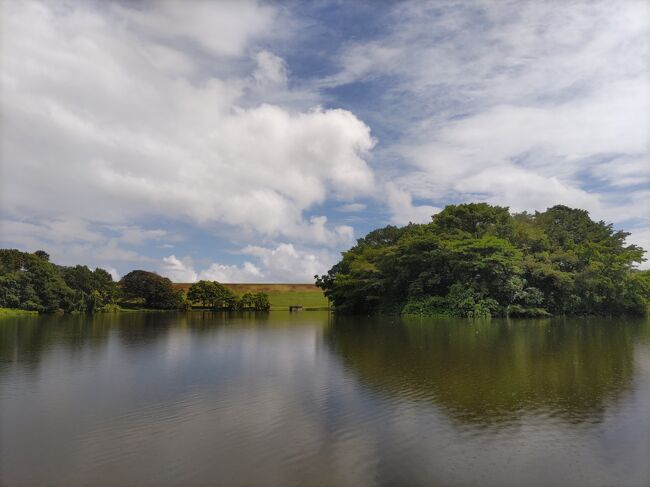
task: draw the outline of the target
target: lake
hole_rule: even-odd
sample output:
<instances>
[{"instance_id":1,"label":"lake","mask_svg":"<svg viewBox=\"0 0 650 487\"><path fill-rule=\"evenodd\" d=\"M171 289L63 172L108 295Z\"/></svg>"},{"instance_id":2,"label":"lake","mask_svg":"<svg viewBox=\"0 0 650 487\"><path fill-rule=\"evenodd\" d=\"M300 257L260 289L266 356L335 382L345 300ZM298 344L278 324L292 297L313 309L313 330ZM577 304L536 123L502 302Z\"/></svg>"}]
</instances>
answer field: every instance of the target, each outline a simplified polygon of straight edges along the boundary
<instances>
[{"instance_id":1,"label":"lake","mask_svg":"<svg viewBox=\"0 0 650 487\"><path fill-rule=\"evenodd\" d=\"M113 315L24 317L0 319L0 485L138 485L391 486L471 485L518 486L581 485L650 486L650 320L644 319L465 320L445 319L352 318L310 311L231 316L215 313L126 313Z\"/></svg>"}]
</instances>

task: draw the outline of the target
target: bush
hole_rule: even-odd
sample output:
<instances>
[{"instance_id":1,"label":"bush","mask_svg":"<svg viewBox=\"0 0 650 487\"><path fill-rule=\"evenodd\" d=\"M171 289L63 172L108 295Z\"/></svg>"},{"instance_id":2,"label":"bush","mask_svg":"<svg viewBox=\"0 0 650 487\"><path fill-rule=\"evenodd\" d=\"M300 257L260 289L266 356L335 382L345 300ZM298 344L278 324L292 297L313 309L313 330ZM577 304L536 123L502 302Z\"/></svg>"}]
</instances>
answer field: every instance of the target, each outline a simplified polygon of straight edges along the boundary
<instances>
[{"instance_id":1,"label":"bush","mask_svg":"<svg viewBox=\"0 0 650 487\"><path fill-rule=\"evenodd\" d=\"M121 311L122 311L122 309L118 304L112 303L111 304L107 304L103 306L99 309L96 311L103 313L117 313Z\"/></svg>"},{"instance_id":2,"label":"bush","mask_svg":"<svg viewBox=\"0 0 650 487\"><path fill-rule=\"evenodd\" d=\"M487 297L483 297L481 293L471 288L458 283L451 287L446 299L451 314L458 316L472 318L483 318L492 316L498 313L499 307L498 302L494 299Z\"/></svg>"},{"instance_id":3,"label":"bush","mask_svg":"<svg viewBox=\"0 0 650 487\"><path fill-rule=\"evenodd\" d=\"M549 317L552 315L543 308L535 307L526 307L517 304L513 304L508 306L506 310L506 315L513 317Z\"/></svg>"},{"instance_id":4,"label":"bush","mask_svg":"<svg viewBox=\"0 0 650 487\"><path fill-rule=\"evenodd\" d=\"M423 299L410 301L402 308L402 315L416 315L431 316L440 315L457 316L471 318L485 318L490 317L498 313L499 309L498 303L494 299L488 298L482 298L475 293L472 289L463 289L459 286L453 286L449 293L446 297L436 296L431 296Z\"/></svg>"},{"instance_id":5,"label":"bush","mask_svg":"<svg viewBox=\"0 0 650 487\"><path fill-rule=\"evenodd\" d=\"M246 293L241 297L240 301L241 305L241 309L245 310L266 311L270 310L270 302L267 294L262 292L258 292L254 293Z\"/></svg>"},{"instance_id":6,"label":"bush","mask_svg":"<svg viewBox=\"0 0 650 487\"><path fill-rule=\"evenodd\" d=\"M403 315L422 315L426 316L443 315L451 315L446 298L438 296L432 296L427 298L418 300L410 301L403 307L402 312Z\"/></svg>"}]
</instances>

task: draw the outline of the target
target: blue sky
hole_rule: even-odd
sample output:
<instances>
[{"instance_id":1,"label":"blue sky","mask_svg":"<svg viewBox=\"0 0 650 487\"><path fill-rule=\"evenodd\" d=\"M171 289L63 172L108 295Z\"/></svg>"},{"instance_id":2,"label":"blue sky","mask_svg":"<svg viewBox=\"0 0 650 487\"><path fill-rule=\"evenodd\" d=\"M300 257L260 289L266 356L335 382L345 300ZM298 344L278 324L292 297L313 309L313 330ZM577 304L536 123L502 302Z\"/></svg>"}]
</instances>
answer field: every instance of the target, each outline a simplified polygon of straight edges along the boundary
<instances>
[{"instance_id":1,"label":"blue sky","mask_svg":"<svg viewBox=\"0 0 650 487\"><path fill-rule=\"evenodd\" d=\"M105 267L117 277L137 267L157 271L179 282L204 278L230 282L310 282L314 274L325 272L345 249L371 229L388 224L426 221L445 204L480 200L533 212L559 203L577 207L632 233L628 240L650 249L650 6L646 1L542 2L530 1L300 2L5 2L1 10L0 77L0 245L28 250L46 249L57 263Z\"/></svg>"}]
</instances>

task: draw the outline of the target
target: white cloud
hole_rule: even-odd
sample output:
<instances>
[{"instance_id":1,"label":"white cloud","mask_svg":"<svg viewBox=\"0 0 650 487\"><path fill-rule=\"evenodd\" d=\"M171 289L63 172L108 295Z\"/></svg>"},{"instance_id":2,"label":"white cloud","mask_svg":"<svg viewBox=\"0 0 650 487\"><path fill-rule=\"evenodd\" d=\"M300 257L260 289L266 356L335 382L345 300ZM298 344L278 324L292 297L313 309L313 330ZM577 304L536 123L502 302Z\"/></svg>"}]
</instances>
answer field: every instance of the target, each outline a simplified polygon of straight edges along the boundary
<instances>
[{"instance_id":1,"label":"white cloud","mask_svg":"<svg viewBox=\"0 0 650 487\"><path fill-rule=\"evenodd\" d=\"M396 182L400 189L421 199L437 202L481 199L522 209L541 209L560 203L588 208L597 219L614 213L620 222L633 218L649 218L642 210L648 200L635 200L625 213L613 211L618 201L627 200L628 188L650 182L650 3L632 0L625 2L598 1L564 3L443 1L431 2L403 2L395 6L389 21L393 27L383 38L349 44L340 57L341 71L323 82L333 85L367 80L384 83L382 122L403 132L398 141L383 151L400 166L385 162L382 178ZM406 220L395 211L408 206L408 195L392 195L393 221Z\"/></svg>"},{"instance_id":2,"label":"white cloud","mask_svg":"<svg viewBox=\"0 0 650 487\"><path fill-rule=\"evenodd\" d=\"M227 283L250 282L257 282L264 277L260 270L254 264L247 262L240 266L234 265L228 265L217 263L211 263L208 267L198 272L191 257L178 258L173 254L162 259L162 263L159 269L160 274L171 279L174 282L188 283L195 282L199 280L207 280Z\"/></svg>"},{"instance_id":3,"label":"white cloud","mask_svg":"<svg viewBox=\"0 0 650 487\"><path fill-rule=\"evenodd\" d=\"M394 4L385 34L368 41L344 40L339 72L320 80L292 78L294 72L273 46L291 54L287 44L269 42L292 35L291 9L260 2L179 2L109 3L4 2L0 14L0 216L4 218L1 241L31 249L44 248L66 263L154 262L130 247L153 243L163 249L180 239L165 230L140 226L146 220L178 222L231 237L240 247L252 241L250 261L238 266L214 262L198 272L192 259L168 256L164 271L181 277L217 276L223 280L308 280L336 260L332 251L352 244L354 229L324 216L332 208L362 215L370 198L389 209L391 223L424 222L446 202L483 200L530 211L561 203L589 209L593 216L634 228L634 237L649 225L650 141L650 4L644 1L494 2L459 1L401 2ZM372 83L373 97L368 119L390 134L377 149L368 125L349 110L321 108L335 106L336 94L316 90L357 81ZM318 244L332 250L308 251Z\"/></svg>"},{"instance_id":4,"label":"white cloud","mask_svg":"<svg viewBox=\"0 0 650 487\"><path fill-rule=\"evenodd\" d=\"M181 260L175 257L175 255L171 255L163 258L163 263L160 269L161 274L169 278L174 282L195 282L197 279L197 273L194 271L191 259L187 258Z\"/></svg>"},{"instance_id":5,"label":"white cloud","mask_svg":"<svg viewBox=\"0 0 650 487\"><path fill-rule=\"evenodd\" d=\"M113 267L108 267L104 269L110 274L114 281L118 281L120 280L120 276L117 270Z\"/></svg>"},{"instance_id":6,"label":"white cloud","mask_svg":"<svg viewBox=\"0 0 650 487\"><path fill-rule=\"evenodd\" d=\"M268 248L257 246L248 246L242 250L243 253L253 256L258 259L264 278L269 282L313 282L314 275L324 273L334 263L333 256L326 252L311 252L297 249L293 244L282 243L275 248Z\"/></svg>"},{"instance_id":7,"label":"white cloud","mask_svg":"<svg viewBox=\"0 0 650 487\"><path fill-rule=\"evenodd\" d=\"M262 85L272 84L273 85L285 86L287 82L287 69L286 64L283 59L268 51L260 51L256 56L257 67L253 74L253 76L256 82Z\"/></svg>"},{"instance_id":8,"label":"white cloud","mask_svg":"<svg viewBox=\"0 0 650 487\"><path fill-rule=\"evenodd\" d=\"M3 246L16 247L24 251L44 250L49 253L53 262L63 265L87 265L92 268L101 267L116 275L115 263L138 265L153 262L151 258L130 247L135 246L143 246L164 237L177 241L178 237L166 231L158 229L143 229L136 226L107 226L95 225L83 220L69 218L59 220L26 222L8 219L0 219L0 240Z\"/></svg>"},{"instance_id":9,"label":"white cloud","mask_svg":"<svg viewBox=\"0 0 650 487\"><path fill-rule=\"evenodd\" d=\"M214 262L198 272L192 259L188 257L180 259L172 255L164 258L159 270L160 273L175 282L194 282L198 280L214 280L227 283L248 282L277 282L310 283L314 282L314 275L325 273L336 260L336 256L324 251L315 252L296 248L293 244L282 243L273 248L257 246L248 246L240 250L240 254L251 257L255 262L246 261L241 265L228 265Z\"/></svg>"},{"instance_id":10,"label":"white cloud","mask_svg":"<svg viewBox=\"0 0 650 487\"><path fill-rule=\"evenodd\" d=\"M638 266L641 269L650 269L650 226L646 226L642 227L631 229L631 235L625 240L629 244L633 244L637 245L646 250L646 254L644 256L647 260Z\"/></svg>"},{"instance_id":11,"label":"white cloud","mask_svg":"<svg viewBox=\"0 0 650 487\"><path fill-rule=\"evenodd\" d=\"M216 56L234 56L241 55L251 40L260 37L270 37L282 31L283 20L277 16L276 11L253 0L223 0L216 2L205 0L193 0L191 4L170 0L151 0L139 5L113 5L112 8L118 13L120 18L127 21L135 28L151 37L184 41L188 41Z\"/></svg>"},{"instance_id":12,"label":"white cloud","mask_svg":"<svg viewBox=\"0 0 650 487\"><path fill-rule=\"evenodd\" d=\"M102 242L104 238L102 234L90 228L87 222L75 219L66 219L46 221L37 223L5 219L0 221L0 230L3 240L15 243L21 245L28 245L34 242L69 243L79 242L90 243L95 243Z\"/></svg>"},{"instance_id":13,"label":"white cloud","mask_svg":"<svg viewBox=\"0 0 650 487\"><path fill-rule=\"evenodd\" d=\"M123 6L94 11L91 4L78 4L63 10L52 4L14 2L4 5L2 16L2 127L0 200L4 214L45 219L66 217L125 225L137 218L160 216L210 227L224 226L274 238L278 237L333 246L351 240L351 227L330 227L325 217L304 218L304 212L330 198L346 200L372 192L375 176L365 160L374 144L369 127L347 110L314 108L293 111L271 104L249 106L243 95L252 73L237 60L230 65L222 56L244 56L246 43L273 28L276 10L251 3L197 3L186 9L176 2L155 2L145 7ZM283 60L266 50L257 54L257 68L253 76L260 82L283 85L287 79ZM206 57L192 56L183 40L204 47ZM214 73L204 64L207 60L229 68L225 74Z\"/></svg>"},{"instance_id":14,"label":"white cloud","mask_svg":"<svg viewBox=\"0 0 650 487\"><path fill-rule=\"evenodd\" d=\"M208 280L215 280L221 282L231 283L248 282L255 282L263 279L263 274L255 265L247 261L242 266L213 263L199 274L199 279Z\"/></svg>"},{"instance_id":15,"label":"white cloud","mask_svg":"<svg viewBox=\"0 0 650 487\"><path fill-rule=\"evenodd\" d=\"M391 212L391 223L398 225L405 225L409 223L426 223L431 221L431 217L440 211L440 209L429 205L414 206L412 202L412 197L410 193L399 188L394 183L387 183L386 188L386 192L388 201L388 205Z\"/></svg>"}]
</instances>

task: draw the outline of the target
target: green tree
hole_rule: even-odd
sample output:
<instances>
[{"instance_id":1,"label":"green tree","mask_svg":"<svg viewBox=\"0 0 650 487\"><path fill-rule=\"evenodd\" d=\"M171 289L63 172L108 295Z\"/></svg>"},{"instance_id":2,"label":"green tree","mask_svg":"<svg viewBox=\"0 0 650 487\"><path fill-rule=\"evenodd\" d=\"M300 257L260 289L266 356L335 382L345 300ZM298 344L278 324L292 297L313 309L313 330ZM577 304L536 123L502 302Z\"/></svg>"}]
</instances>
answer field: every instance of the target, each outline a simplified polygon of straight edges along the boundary
<instances>
[{"instance_id":1,"label":"green tree","mask_svg":"<svg viewBox=\"0 0 650 487\"><path fill-rule=\"evenodd\" d=\"M184 306L182 292L174 290L172 283L168 278L165 278L155 273L142 270L134 270L125 275L120 281L119 285L125 299L139 302L148 308L157 309L178 309Z\"/></svg>"},{"instance_id":2,"label":"green tree","mask_svg":"<svg viewBox=\"0 0 650 487\"><path fill-rule=\"evenodd\" d=\"M257 292L253 293L247 292L241 296L240 301L240 305L241 309L245 310L266 311L270 310L270 303L269 298L267 294L263 292Z\"/></svg>"},{"instance_id":3,"label":"green tree","mask_svg":"<svg viewBox=\"0 0 650 487\"><path fill-rule=\"evenodd\" d=\"M255 301L254 294L249 292L243 294L240 298L240 305L243 310L251 310L255 309Z\"/></svg>"},{"instance_id":4,"label":"green tree","mask_svg":"<svg viewBox=\"0 0 650 487\"><path fill-rule=\"evenodd\" d=\"M85 311L90 312L100 311L105 305L114 303L118 295L118 290L117 285L113 280L111 275L103 269L99 268L92 271L86 266L77 265L73 267L58 267L67 285L75 291L79 292L80 299L85 303L84 307Z\"/></svg>"},{"instance_id":5,"label":"green tree","mask_svg":"<svg viewBox=\"0 0 650 487\"><path fill-rule=\"evenodd\" d=\"M73 311L76 305L74 292L64 281L57 268L44 257L45 252L31 254L14 249L0 249L0 306L15 307L42 312L67 311Z\"/></svg>"},{"instance_id":6,"label":"green tree","mask_svg":"<svg viewBox=\"0 0 650 487\"><path fill-rule=\"evenodd\" d=\"M237 310L240 306L239 301L237 297L234 293L217 281L213 281L214 287L215 285L216 294L215 298L212 304L215 309L233 310Z\"/></svg>"},{"instance_id":7,"label":"green tree","mask_svg":"<svg viewBox=\"0 0 650 487\"><path fill-rule=\"evenodd\" d=\"M468 316L511 314L543 316L549 314L604 314L645 313L649 292L645 276L635 271L634 266L643 261L644 249L624 242L629 233L614 230L611 224L592 221L586 211L556 205L545 212L510 214L507 208L480 203L447 206L427 224L410 224L401 228L390 226L370 232L366 237L359 239L325 275L315 276L316 282L340 313L367 313L405 310L413 313L438 312Z\"/></svg>"},{"instance_id":8,"label":"green tree","mask_svg":"<svg viewBox=\"0 0 650 487\"><path fill-rule=\"evenodd\" d=\"M205 308L213 305L217 300L219 295L219 291L216 285L212 281L201 280L191 285L188 290L187 297L189 301L200 303Z\"/></svg>"},{"instance_id":9,"label":"green tree","mask_svg":"<svg viewBox=\"0 0 650 487\"><path fill-rule=\"evenodd\" d=\"M214 309L237 310L243 305L234 293L217 281L209 281L201 280L189 287L187 298L191 301L200 303L204 307L210 307Z\"/></svg>"}]
</instances>

